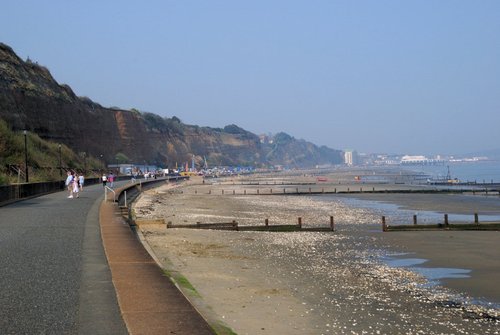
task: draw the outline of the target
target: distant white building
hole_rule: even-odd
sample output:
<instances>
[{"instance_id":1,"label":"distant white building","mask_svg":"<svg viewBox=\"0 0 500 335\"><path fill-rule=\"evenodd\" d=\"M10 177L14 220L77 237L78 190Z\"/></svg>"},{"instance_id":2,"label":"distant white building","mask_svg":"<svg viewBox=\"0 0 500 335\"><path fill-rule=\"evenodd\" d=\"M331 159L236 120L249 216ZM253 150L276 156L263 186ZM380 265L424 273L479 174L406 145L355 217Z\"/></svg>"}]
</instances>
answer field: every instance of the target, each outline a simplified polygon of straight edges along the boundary
<instances>
[{"instance_id":1,"label":"distant white building","mask_svg":"<svg viewBox=\"0 0 500 335\"><path fill-rule=\"evenodd\" d=\"M443 160L438 158L434 159L428 158L426 156L420 155L410 156L412 155L404 155L401 160L401 164L406 165L430 165L441 164L445 161Z\"/></svg>"},{"instance_id":2,"label":"distant white building","mask_svg":"<svg viewBox=\"0 0 500 335\"><path fill-rule=\"evenodd\" d=\"M358 164L358 155L356 151L354 150L345 150L344 153L344 160L345 164L349 166L353 166Z\"/></svg>"}]
</instances>

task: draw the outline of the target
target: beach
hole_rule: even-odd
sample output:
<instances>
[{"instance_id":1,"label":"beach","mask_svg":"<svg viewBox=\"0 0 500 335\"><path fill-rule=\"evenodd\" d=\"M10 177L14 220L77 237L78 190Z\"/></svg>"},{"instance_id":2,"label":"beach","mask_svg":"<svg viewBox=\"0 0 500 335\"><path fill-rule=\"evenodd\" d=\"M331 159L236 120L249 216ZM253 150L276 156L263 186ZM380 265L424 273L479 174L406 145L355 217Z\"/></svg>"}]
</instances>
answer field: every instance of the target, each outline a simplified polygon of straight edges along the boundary
<instances>
[{"instance_id":1,"label":"beach","mask_svg":"<svg viewBox=\"0 0 500 335\"><path fill-rule=\"evenodd\" d=\"M214 322L221 322L238 334L380 334L389 333L412 334L464 334L468 333L497 334L500 296L497 284L500 275L498 232L398 232L382 233L379 220L384 207L376 209L360 206L358 202L370 201L343 195L327 201L323 196L254 194L258 186L263 189L284 181L273 177L259 179L234 178L204 182L195 178L187 183L174 183L143 193L134 206L135 216L146 219L161 218L174 224L187 224L236 221L243 225L262 224L265 218L272 224L296 223L301 216L305 225L326 226L330 215L335 217L335 232L295 232L279 233L168 228L160 224L140 224L138 231L162 267L173 273L182 274L194 287L196 295L184 290L204 316ZM441 202L449 213L468 213L467 203L471 212L478 208L489 214L499 210L498 205L488 197L450 196L438 194L415 194L393 197L372 194L367 196L412 210L437 210L431 206ZM408 268L388 265L385 259L425 259L427 268L449 268L470 270L465 278L443 279L436 282ZM304 189L313 178L307 177L291 178ZM344 183L336 188L349 187Z\"/></svg>"}]
</instances>

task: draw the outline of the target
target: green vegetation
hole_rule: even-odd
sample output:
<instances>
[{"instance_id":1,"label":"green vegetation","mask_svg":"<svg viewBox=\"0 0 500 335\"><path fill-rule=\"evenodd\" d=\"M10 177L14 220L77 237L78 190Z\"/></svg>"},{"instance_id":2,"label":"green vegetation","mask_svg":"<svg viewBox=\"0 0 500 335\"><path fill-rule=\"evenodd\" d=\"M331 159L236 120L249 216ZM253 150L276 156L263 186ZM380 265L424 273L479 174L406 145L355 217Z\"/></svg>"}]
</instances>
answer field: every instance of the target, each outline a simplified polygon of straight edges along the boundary
<instances>
[{"instance_id":1,"label":"green vegetation","mask_svg":"<svg viewBox=\"0 0 500 335\"><path fill-rule=\"evenodd\" d=\"M219 322L216 324L211 326L214 332L218 335L237 335L231 328L221 322Z\"/></svg>"},{"instance_id":2,"label":"green vegetation","mask_svg":"<svg viewBox=\"0 0 500 335\"><path fill-rule=\"evenodd\" d=\"M194 287L189 281L188 279L179 273L175 272L175 273L165 269L163 271L166 276L170 278L173 282L177 284L183 289L187 290L192 295L197 297L201 297Z\"/></svg>"},{"instance_id":3,"label":"green vegetation","mask_svg":"<svg viewBox=\"0 0 500 335\"><path fill-rule=\"evenodd\" d=\"M88 176L97 175L97 172L104 167L100 161L83 153L77 154L65 145L61 145L41 139L38 135L27 131L26 140L28 156L28 164L29 182L52 181L64 179L66 174L65 170L70 169L80 171L85 171ZM15 132L11 130L4 120L0 120L0 185L23 182L25 177L24 173L25 169L25 138L23 133L19 131Z\"/></svg>"},{"instance_id":4,"label":"green vegetation","mask_svg":"<svg viewBox=\"0 0 500 335\"><path fill-rule=\"evenodd\" d=\"M179 273L174 271L170 271L166 269L162 269L164 273L171 281L180 286L181 290L190 295L197 298L201 298L200 294L196 290L190 282L184 276ZM221 321L213 321L209 324L214 332L219 335L238 335L231 328L226 325Z\"/></svg>"},{"instance_id":5,"label":"green vegetation","mask_svg":"<svg viewBox=\"0 0 500 335\"><path fill-rule=\"evenodd\" d=\"M143 112L142 116L148 130L153 132L164 133L168 134L173 133L182 134L183 130L183 125L180 119L176 117L168 118L164 118L156 114L147 112Z\"/></svg>"},{"instance_id":6,"label":"green vegetation","mask_svg":"<svg viewBox=\"0 0 500 335\"><path fill-rule=\"evenodd\" d=\"M117 153L115 156L115 160L118 164L122 164L129 163L130 161L129 157L122 153Z\"/></svg>"}]
</instances>

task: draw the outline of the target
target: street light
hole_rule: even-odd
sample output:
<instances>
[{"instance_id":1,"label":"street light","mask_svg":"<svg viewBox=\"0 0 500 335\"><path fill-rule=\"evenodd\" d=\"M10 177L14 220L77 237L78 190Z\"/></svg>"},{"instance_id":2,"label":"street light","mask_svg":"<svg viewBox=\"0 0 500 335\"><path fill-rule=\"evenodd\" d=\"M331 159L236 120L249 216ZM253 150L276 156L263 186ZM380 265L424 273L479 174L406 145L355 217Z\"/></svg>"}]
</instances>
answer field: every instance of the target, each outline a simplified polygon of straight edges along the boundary
<instances>
[{"instance_id":1,"label":"street light","mask_svg":"<svg viewBox=\"0 0 500 335\"><path fill-rule=\"evenodd\" d=\"M84 166L84 170L83 172L85 176L86 174L86 152L83 152Z\"/></svg>"},{"instance_id":2,"label":"street light","mask_svg":"<svg viewBox=\"0 0 500 335\"><path fill-rule=\"evenodd\" d=\"M24 130L23 132L24 136L25 152L25 182L27 183L29 182L28 169L28 161L27 144L27 130Z\"/></svg>"},{"instance_id":3,"label":"street light","mask_svg":"<svg viewBox=\"0 0 500 335\"><path fill-rule=\"evenodd\" d=\"M62 159L61 148L61 144L58 145L59 155L59 163L60 177L62 177Z\"/></svg>"}]
</instances>

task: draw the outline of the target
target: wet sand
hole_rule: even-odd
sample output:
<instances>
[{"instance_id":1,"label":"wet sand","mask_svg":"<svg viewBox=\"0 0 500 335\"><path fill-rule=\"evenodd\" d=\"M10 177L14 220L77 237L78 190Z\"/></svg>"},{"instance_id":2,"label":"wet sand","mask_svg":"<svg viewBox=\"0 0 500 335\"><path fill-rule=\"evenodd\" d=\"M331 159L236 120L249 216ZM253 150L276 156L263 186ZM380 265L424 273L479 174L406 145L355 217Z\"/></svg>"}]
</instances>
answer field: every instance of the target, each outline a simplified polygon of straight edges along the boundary
<instances>
[{"instance_id":1,"label":"wet sand","mask_svg":"<svg viewBox=\"0 0 500 335\"><path fill-rule=\"evenodd\" d=\"M500 304L500 272L500 231L408 231L406 232L389 232L382 235L382 240L387 243L387 248L400 252L407 252L414 257L426 259L425 266L430 267L465 269L471 270L471 278L464 278L442 279L446 286L468 294L479 299L483 299ZM500 198L496 195L487 196L483 195L432 194L362 194L353 196L357 199L389 203L398 205L401 209L419 211L431 211L440 213L469 215L469 221L473 221L473 213L478 213L480 220L488 215L500 215Z\"/></svg>"},{"instance_id":2,"label":"wet sand","mask_svg":"<svg viewBox=\"0 0 500 335\"><path fill-rule=\"evenodd\" d=\"M160 225L142 226L140 230L159 261L165 268L182 273L193 285L201 297L197 303L202 312L213 320L220 320L239 334L286 334L415 333L437 334L444 333L499 333L498 322L479 317L484 312L491 316L498 315L498 309L470 304L473 299L483 297L492 302L500 302L497 284L500 274L498 232L401 232L381 233L375 216L361 209L354 213L340 203L333 209L340 222L335 233L270 233L167 229ZM305 220L325 225L332 208L327 208L310 197L282 196L232 196L230 191L237 188L234 181L220 182L216 185L203 184L194 181L179 188L151 191L144 194L135 206L136 214L146 218L161 217L174 223L214 222L229 221L235 218L243 224L253 224L267 217L272 223L295 223L297 216L304 216ZM402 268L391 268L380 262L380 258L398 252L408 252L413 257L430 259L426 266L472 269L471 278L446 280L443 286L426 288L426 278ZM401 197L384 200L410 206L418 203L419 210L433 207L424 204L445 203L457 212L464 211L467 201L450 199L447 203L440 195L425 195L425 201L415 195ZM492 212L498 210L498 204L473 200L471 206L482 203L483 209ZM207 189L218 187L218 195L208 195ZM226 195L221 195L220 188L226 188ZM359 220L359 224L341 223ZM315 212L312 217L303 214ZM366 222L359 218L369 216Z\"/></svg>"}]
</instances>

